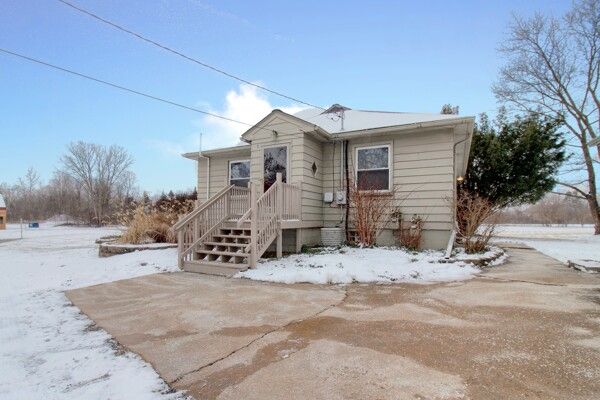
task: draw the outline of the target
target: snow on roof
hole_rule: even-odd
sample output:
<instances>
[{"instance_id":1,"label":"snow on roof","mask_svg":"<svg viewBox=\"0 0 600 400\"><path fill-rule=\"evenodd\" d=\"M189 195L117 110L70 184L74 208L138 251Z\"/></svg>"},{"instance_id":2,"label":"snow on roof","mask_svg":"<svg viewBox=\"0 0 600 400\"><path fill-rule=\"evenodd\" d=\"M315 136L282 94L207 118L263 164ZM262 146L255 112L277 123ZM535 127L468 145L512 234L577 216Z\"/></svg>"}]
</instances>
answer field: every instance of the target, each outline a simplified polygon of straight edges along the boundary
<instances>
[{"instance_id":1,"label":"snow on roof","mask_svg":"<svg viewBox=\"0 0 600 400\"><path fill-rule=\"evenodd\" d=\"M0 208L6 208L6 205L3 197L0 193Z\"/></svg>"},{"instance_id":2,"label":"snow on roof","mask_svg":"<svg viewBox=\"0 0 600 400\"><path fill-rule=\"evenodd\" d=\"M343 111L343 130L342 127L341 111L324 112L320 109L314 108L308 108L292 115L296 117L318 126L330 133L338 133L412 124L464 118L464 116L443 114L427 113L389 112L381 111L371 111L347 109ZM329 109L337 110L336 106L341 107L343 106L335 105Z\"/></svg>"}]
</instances>

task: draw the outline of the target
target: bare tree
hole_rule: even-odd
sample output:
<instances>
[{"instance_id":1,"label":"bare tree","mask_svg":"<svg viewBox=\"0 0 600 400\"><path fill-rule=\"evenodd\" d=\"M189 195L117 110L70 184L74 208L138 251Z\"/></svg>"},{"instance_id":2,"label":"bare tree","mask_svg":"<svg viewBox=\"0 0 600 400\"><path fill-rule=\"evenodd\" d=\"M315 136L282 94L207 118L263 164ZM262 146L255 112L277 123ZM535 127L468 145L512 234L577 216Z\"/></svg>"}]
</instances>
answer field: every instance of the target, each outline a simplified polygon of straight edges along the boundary
<instances>
[{"instance_id":1,"label":"bare tree","mask_svg":"<svg viewBox=\"0 0 600 400\"><path fill-rule=\"evenodd\" d=\"M600 162L594 158L588 143L599 135L600 129L600 95L598 91L600 80L600 0L582 0L573 3L572 9L561 19L537 14L531 18L514 17L508 38L499 49L506 58L505 66L501 69L498 83L492 88L498 100L526 112L540 113L549 117L562 119L569 133L569 145L576 149L571 161L569 170L565 171L566 176L584 175L583 179L567 180L558 183L575 192L578 197L586 200L595 225L595 234L600 234L600 213L595 169ZM600 157L600 144L595 149Z\"/></svg>"},{"instance_id":2,"label":"bare tree","mask_svg":"<svg viewBox=\"0 0 600 400\"><path fill-rule=\"evenodd\" d=\"M453 115L458 115L459 113L459 106L452 106L452 105L448 103L443 105L440 113L442 114Z\"/></svg>"},{"instance_id":3,"label":"bare tree","mask_svg":"<svg viewBox=\"0 0 600 400\"><path fill-rule=\"evenodd\" d=\"M30 167L24 177L18 178L17 190L22 200L21 204L23 217L28 220L32 220L38 217L40 202L36 194L41 185L40 175L31 167Z\"/></svg>"},{"instance_id":4,"label":"bare tree","mask_svg":"<svg viewBox=\"0 0 600 400\"><path fill-rule=\"evenodd\" d=\"M67 152L62 158L63 171L74 179L82 188L87 197L94 214L95 221L99 224L104 223L113 197L119 186L131 181L131 173L129 169L133 162L132 158L124 148L114 145L107 147L96 144L81 142L76 142L69 145Z\"/></svg>"}]
</instances>

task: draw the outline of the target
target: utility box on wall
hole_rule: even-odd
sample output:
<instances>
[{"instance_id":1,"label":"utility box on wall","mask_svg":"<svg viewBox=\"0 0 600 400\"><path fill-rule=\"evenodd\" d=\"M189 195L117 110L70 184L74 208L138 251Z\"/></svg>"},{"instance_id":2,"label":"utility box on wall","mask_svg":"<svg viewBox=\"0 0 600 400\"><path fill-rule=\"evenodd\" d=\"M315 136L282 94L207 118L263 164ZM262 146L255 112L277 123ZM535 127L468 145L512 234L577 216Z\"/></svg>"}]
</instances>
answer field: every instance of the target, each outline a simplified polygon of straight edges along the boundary
<instances>
[{"instance_id":1,"label":"utility box on wall","mask_svg":"<svg viewBox=\"0 0 600 400\"><path fill-rule=\"evenodd\" d=\"M343 205L347 204L346 192L342 190L335 192L335 200L337 204Z\"/></svg>"}]
</instances>

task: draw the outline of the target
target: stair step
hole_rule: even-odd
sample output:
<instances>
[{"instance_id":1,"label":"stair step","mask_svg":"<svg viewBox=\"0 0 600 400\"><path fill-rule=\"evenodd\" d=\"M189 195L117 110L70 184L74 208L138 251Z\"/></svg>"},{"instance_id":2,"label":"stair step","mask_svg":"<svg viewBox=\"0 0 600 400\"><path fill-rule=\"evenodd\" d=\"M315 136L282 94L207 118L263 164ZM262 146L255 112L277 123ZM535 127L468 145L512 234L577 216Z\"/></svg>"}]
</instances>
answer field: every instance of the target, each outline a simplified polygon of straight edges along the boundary
<instances>
[{"instance_id":1,"label":"stair step","mask_svg":"<svg viewBox=\"0 0 600 400\"><path fill-rule=\"evenodd\" d=\"M206 245L214 246L231 247L241 247L243 248L248 246L248 243L236 243L230 242L214 242L210 241L212 242L204 242L201 244Z\"/></svg>"},{"instance_id":2,"label":"stair step","mask_svg":"<svg viewBox=\"0 0 600 400\"><path fill-rule=\"evenodd\" d=\"M205 254L210 255L224 256L241 257L247 257L250 255L247 253L239 252L221 251L217 250L213 250L197 249L196 252L197 253Z\"/></svg>"},{"instance_id":3,"label":"stair step","mask_svg":"<svg viewBox=\"0 0 600 400\"><path fill-rule=\"evenodd\" d=\"M183 270L187 272L191 272L229 277L233 276L238 272L248 269L248 264L235 264L225 263L213 261L197 261L188 261L184 262Z\"/></svg>"},{"instance_id":4,"label":"stair step","mask_svg":"<svg viewBox=\"0 0 600 400\"><path fill-rule=\"evenodd\" d=\"M239 227L237 222L224 222L222 228L227 229L242 229L249 230L250 228L250 221L244 221Z\"/></svg>"},{"instance_id":5,"label":"stair step","mask_svg":"<svg viewBox=\"0 0 600 400\"><path fill-rule=\"evenodd\" d=\"M212 236L220 238L243 239L250 239L250 236L248 235L241 235L223 234L215 234Z\"/></svg>"}]
</instances>

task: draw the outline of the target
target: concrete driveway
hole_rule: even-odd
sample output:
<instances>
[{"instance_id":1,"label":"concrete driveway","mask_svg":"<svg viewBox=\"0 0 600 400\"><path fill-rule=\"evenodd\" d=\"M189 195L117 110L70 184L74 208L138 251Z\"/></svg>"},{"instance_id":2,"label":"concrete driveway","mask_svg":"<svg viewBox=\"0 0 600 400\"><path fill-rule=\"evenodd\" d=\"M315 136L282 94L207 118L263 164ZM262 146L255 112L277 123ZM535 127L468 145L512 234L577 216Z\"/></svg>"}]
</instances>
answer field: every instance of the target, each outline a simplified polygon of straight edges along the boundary
<instances>
[{"instance_id":1,"label":"concrete driveway","mask_svg":"<svg viewBox=\"0 0 600 400\"><path fill-rule=\"evenodd\" d=\"M347 286L279 285L182 273L154 275L74 290L67 294L71 301L122 344L148 361L173 388L186 390L197 399L365 399L499 399L516 398L539 399L583 399L600 398L600 279L596 276L573 271L531 249L512 248L508 264L492 269L470 281L430 285L351 285Z\"/></svg>"}]
</instances>

